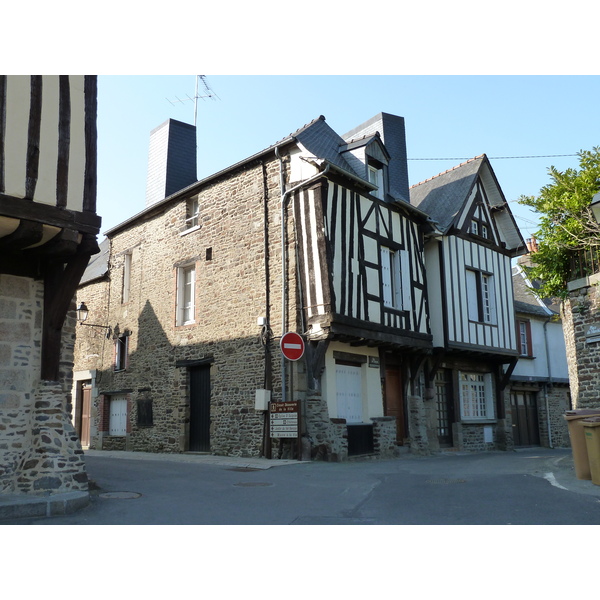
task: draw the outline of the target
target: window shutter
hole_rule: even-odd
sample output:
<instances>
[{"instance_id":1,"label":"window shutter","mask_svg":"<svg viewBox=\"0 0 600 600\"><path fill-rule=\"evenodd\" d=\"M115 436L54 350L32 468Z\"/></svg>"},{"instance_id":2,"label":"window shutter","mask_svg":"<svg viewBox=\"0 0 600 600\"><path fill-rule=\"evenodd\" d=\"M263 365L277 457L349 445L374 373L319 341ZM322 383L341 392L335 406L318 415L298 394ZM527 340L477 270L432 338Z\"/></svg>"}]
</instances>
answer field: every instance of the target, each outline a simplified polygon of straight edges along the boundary
<instances>
[{"instance_id":1,"label":"window shutter","mask_svg":"<svg viewBox=\"0 0 600 600\"><path fill-rule=\"evenodd\" d=\"M400 259L400 271L402 302L401 308L404 310L412 310L410 268L410 256L407 250L399 251Z\"/></svg>"},{"instance_id":2,"label":"window shutter","mask_svg":"<svg viewBox=\"0 0 600 600\"><path fill-rule=\"evenodd\" d=\"M479 307L477 285L477 275L475 271L467 269L466 272L467 299L468 309L468 316L470 320L479 321Z\"/></svg>"}]
</instances>

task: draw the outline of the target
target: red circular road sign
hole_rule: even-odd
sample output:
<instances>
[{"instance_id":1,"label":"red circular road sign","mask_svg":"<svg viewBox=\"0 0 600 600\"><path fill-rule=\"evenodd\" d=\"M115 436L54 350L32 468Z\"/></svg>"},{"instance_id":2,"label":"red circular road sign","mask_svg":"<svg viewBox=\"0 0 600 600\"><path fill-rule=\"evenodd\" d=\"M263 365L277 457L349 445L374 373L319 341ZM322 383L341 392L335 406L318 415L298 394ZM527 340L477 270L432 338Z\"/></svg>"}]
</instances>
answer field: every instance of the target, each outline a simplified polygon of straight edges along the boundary
<instances>
[{"instance_id":1,"label":"red circular road sign","mask_svg":"<svg viewBox=\"0 0 600 600\"><path fill-rule=\"evenodd\" d=\"M300 335L294 332L287 332L282 336L280 344L281 350L285 358L292 361L298 360L303 356L305 347L304 341Z\"/></svg>"}]
</instances>

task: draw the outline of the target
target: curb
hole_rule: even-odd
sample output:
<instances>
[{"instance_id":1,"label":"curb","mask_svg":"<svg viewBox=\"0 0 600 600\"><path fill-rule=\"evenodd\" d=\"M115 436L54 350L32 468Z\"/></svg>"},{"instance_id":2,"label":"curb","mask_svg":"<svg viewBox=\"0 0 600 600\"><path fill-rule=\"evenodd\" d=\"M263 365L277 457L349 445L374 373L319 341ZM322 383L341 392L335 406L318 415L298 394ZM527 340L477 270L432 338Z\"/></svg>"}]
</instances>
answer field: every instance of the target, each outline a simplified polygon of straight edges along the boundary
<instances>
[{"instance_id":1,"label":"curb","mask_svg":"<svg viewBox=\"0 0 600 600\"><path fill-rule=\"evenodd\" d=\"M36 497L15 495L5 496L0 496L0 520L16 519L30 517L46 517L70 514L88 505L90 501L90 496L89 492L69 492L47 496L42 496Z\"/></svg>"}]
</instances>

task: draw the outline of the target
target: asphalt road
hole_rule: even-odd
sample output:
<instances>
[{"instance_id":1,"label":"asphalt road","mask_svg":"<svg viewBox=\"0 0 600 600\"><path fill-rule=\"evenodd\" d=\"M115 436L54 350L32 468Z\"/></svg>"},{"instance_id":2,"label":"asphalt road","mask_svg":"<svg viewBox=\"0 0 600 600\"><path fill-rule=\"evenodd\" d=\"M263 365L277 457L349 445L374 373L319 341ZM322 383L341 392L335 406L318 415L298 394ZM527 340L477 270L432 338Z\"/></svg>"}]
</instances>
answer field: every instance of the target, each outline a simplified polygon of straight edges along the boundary
<instances>
[{"instance_id":1,"label":"asphalt road","mask_svg":"<svg viewBox=\"0 0 600 600\"><path fill-rule=\"evenodd\" d=\"M88 452L86 458L87 472L95 484L90 505L70 515L2 521L5 525L386 525L600 525L600 486L575 478L570 450L554 450L537 448L513 452L471 453L450 453L427 457L414 457L409 454L390 460L370 460L341 463L312 462L282 463L275 461L194 456Z\"/></svg>"}]
</instances>

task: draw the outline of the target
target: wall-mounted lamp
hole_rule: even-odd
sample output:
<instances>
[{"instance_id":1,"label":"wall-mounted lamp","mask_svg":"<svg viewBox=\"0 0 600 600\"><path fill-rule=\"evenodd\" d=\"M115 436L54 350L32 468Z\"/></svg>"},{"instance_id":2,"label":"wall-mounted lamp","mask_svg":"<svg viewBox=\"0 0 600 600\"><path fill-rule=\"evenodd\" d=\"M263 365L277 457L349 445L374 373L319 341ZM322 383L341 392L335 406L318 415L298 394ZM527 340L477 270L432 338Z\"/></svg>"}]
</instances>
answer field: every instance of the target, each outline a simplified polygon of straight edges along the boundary
<instances>
[{"instance_id":1,"label":"wall-mounted lamp","mask_svg":"<svg viewBox=\"0 0 600 600\"><path fill-rule=\"evenodd\" d=\"M599 192L594 195L590 204L590 207L595 218L598 223L600 223L600 192Z\"/></svg>"},{"instance_id":2,"label":"wall-mounted lamp","mask_svg":"<svg viewBox=\"0 0 600 600\"><path fill-rule=\"evenodd\" d=\"M112 332L112 330L110 326L99 325L86 323L84 322L88 319L89 311L83 300L76 309L77 315L77 319L80 325L83 325L95 327L107 329L106 338L110 339Z\"/></svg>"}]
</instances>

